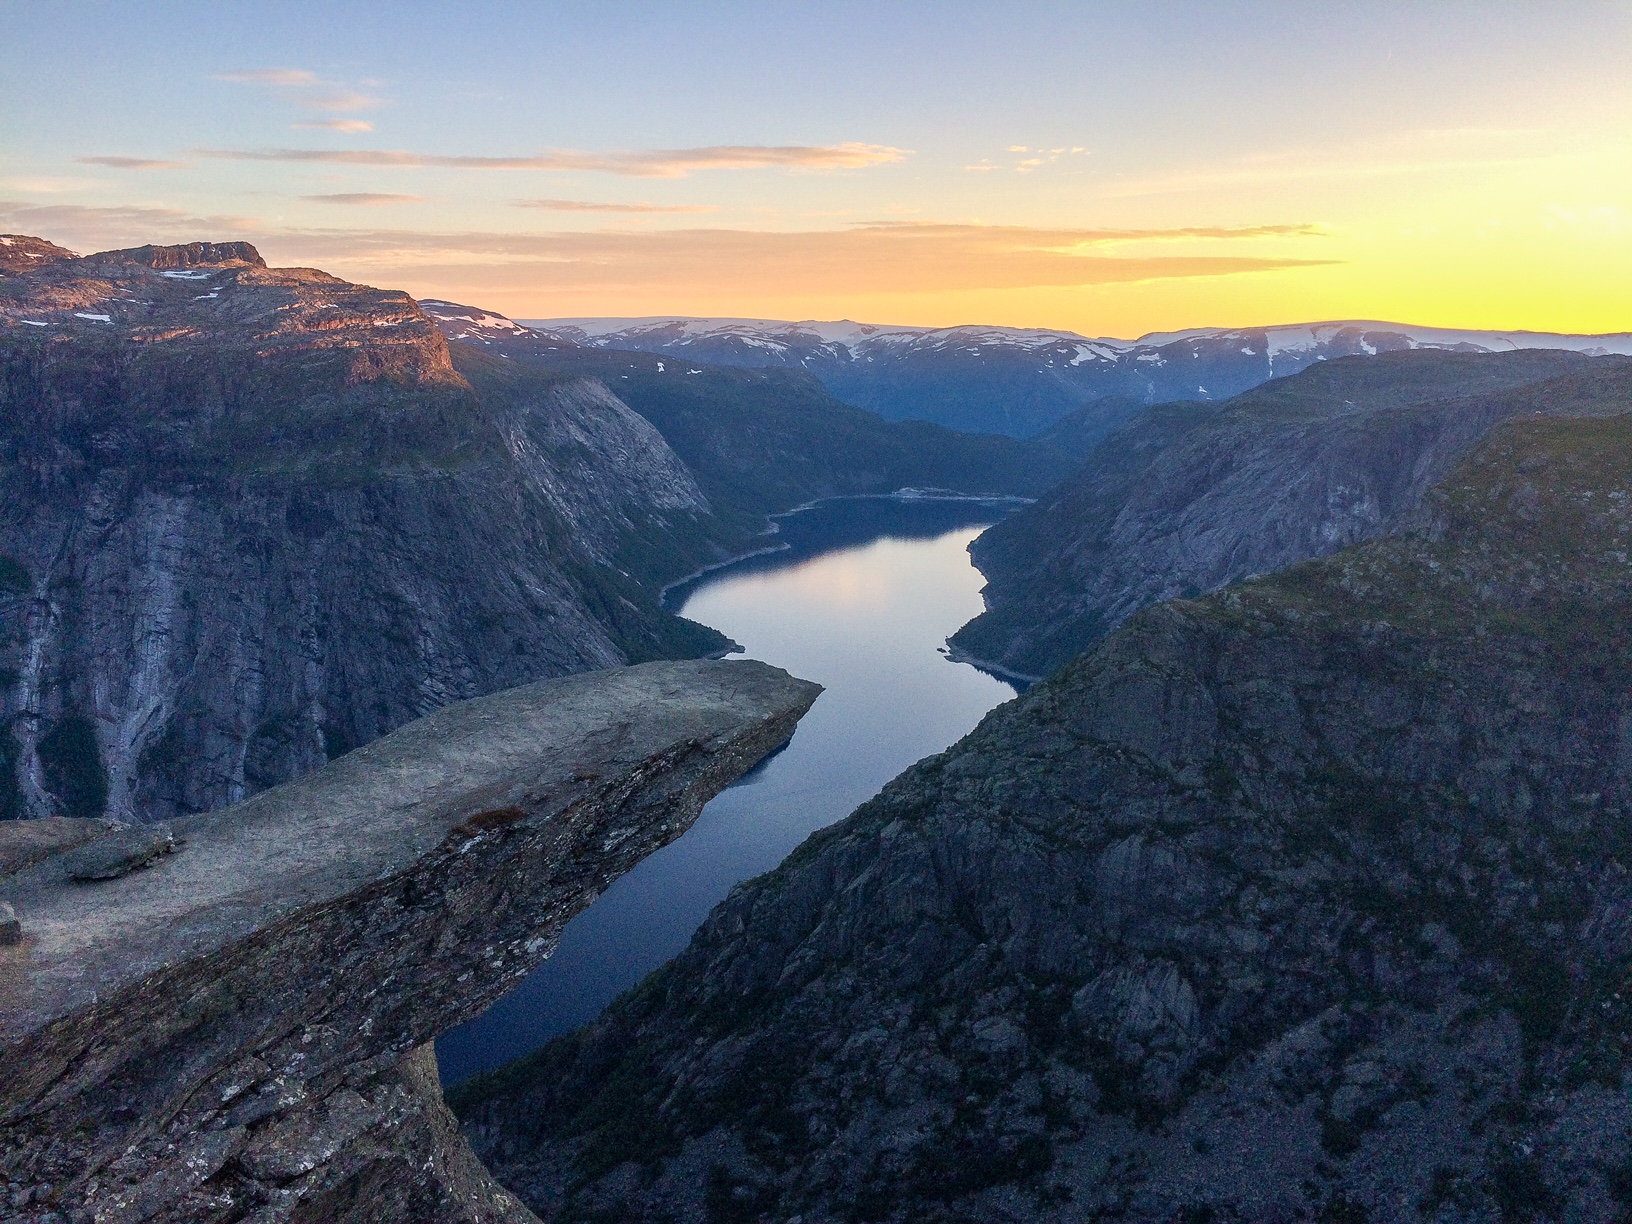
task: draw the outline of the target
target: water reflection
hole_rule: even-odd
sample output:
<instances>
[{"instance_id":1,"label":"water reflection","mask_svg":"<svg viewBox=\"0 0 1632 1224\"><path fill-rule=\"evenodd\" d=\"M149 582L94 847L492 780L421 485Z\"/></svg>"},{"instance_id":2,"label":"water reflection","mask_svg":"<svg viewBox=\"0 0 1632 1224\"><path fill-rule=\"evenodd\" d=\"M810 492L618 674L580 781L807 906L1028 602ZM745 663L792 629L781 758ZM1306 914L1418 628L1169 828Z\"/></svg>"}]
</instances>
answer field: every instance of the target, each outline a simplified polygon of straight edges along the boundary
<instances>
[{"instance_id":1,"label":"water reflection","mask_svg":"<svg viewBox=\"0 0 1632 1224\"><path fill-rule=\"evenodd\" d=\"M909 764L947 746L967 732L988 709L1015 694L1009 685L941 654L947 636L981 610L979 573L970 565L965 546L1008 507L970 502L843 499L782 519L788 550L708 575L671 595L683 614L732 636L750 657L765 660L826 687L787 747L712 801L687 835L647 858L565 929L558 952L485 1015L437 1040L443 1078L448 1083L501 1064L594 1017L607 1002L681 950L706 913L737 883L774 867L810 833L845 816Z\"/></svg>"}]
</instances>

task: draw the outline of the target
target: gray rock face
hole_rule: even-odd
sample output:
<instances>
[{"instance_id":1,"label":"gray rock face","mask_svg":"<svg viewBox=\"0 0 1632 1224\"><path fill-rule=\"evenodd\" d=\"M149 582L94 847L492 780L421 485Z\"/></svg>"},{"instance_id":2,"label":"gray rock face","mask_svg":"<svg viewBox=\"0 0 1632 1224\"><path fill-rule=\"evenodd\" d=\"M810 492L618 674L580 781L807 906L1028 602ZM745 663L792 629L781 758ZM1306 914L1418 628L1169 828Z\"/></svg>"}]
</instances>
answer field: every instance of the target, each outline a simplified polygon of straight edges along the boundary
<instances>
[{"instance_id":1,"label":"gray rock face","mask_svg":"<svg viewBox=\"0 0 1632 1224\"><path fill-rule=\"evenodd\" d=\"M1153 408L1096 449L1077 474L1033 505L991 528L970 549L986 578L986 612L953 635L957 652L1030 678L1044 675L1102 638L1138 609L1168 598L1190 597L1376 536L1394 527L1501 420L1538 411L1621 410L1632 390L1632 361L1535 350L1493 355L1419 351L1330 362L1259 388L1223 405L1175 404Z\"/></svg>"},{"instance_id":2,"label":"gray rock face","mask_svg":"<svg viewBox=\"0 0 1632 1224\"><path fill-rule=\"evenodd\" d=\"M1632 691L1632 417L1508 422L1425 501L1411 530L1203 598L1150 609L1015 702L720 905L684 953L587 1027L451 1098L475 1150L544 1220L1197 1221L1623 1220L1632 1200Z\"/></svg>"},{"instance_id":3,"label":"gray rock face","mask_svg":"<svg viewBox=\"0 0 1632 1224\"><path fill-rule=\"evenodd\" d=\"M217 808L304 773L440 705L523 682L651 658L708 654L726 645L719 635L663 614L656 587L696 567L691 550L709 551L709 506L686 470L652 427L594 382L512 376L475 389L451 367L444 338L409 299L303 270L271 270L244 244L198 244L39 261L39 270L0 281L0 721L0 814L156 820ZM635 555L658 558L631 578Z\"/></svg>"},{"instance_id":4,"label":"gray rock face","mask_svg":"<svg viewBox=\"0 0 1632 1224\"><path fill-rule=\"evenodd\" d=\"M146 826L128 826L63 855L63 865L69 879L80 882L90 882L117 878L139 868L147 866L160 856L175 851L176 843L170 827L163 822Z\"/></svg>"},{"instance_id":5,"label":"gray rock face","mask_svg":"<svg viewBox=\"0 0 1632 1224\"><path fill-rule=\"evenodd\" d=\"M175 821L182 848L145 869L93 884L73 883L66 854L24 859L0 884L20 922L21 943L0 950L0 1171L19 1220L520 1220L528 1213L482 1175L437 1097L430 1039L488 1006L551 951L562 925L630 865L687 828L707 799L785 741L819 689L757 662L653 663L536 684L441 709L300 780L259 794L235 809ZM101 825L79 854L120 837ZM28 821L0 827L0 844L28 833Z\"/></svg>"}]
</instances>

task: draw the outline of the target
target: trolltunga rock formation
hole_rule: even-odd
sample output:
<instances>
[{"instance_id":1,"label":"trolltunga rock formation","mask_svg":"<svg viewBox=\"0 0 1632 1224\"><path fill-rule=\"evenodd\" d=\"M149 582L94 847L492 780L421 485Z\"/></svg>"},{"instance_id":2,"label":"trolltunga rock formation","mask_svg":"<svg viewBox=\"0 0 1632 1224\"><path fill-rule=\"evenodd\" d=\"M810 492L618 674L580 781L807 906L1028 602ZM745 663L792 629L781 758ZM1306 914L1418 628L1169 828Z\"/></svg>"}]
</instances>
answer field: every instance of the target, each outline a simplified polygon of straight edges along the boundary
<instances>
[{"instance_id":1,"label":"trolltunga rock formation","mask_svg":"<svg viewBox=\"0 0 1632 1224\"><path fill-rule=\"evenodd\" d=\"M486 1176L439 1099L430 1039L488 1006L551 951L562 926L615 877L687 827L708 798L787 739L820 688L757 662L661 662L543 682L445 708L294 782L263 792L234 808L133 831L104 821L12 822L0 831L0 897L15 908L22 940L0 951L0 1219L29 1221L528 1220L532 1215ZM129 871L107 870L124 852L129 840Z\"/></svg>"}]
</instances>

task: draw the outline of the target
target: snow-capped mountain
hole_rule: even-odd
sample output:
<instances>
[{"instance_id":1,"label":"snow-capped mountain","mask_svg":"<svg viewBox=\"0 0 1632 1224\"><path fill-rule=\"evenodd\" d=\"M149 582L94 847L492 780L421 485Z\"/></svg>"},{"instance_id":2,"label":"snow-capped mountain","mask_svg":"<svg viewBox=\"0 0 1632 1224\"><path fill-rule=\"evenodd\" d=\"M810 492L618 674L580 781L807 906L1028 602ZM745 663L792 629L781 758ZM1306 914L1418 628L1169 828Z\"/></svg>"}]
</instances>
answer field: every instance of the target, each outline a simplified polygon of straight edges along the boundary
<instances>
[{"instance_id":1,"label":"snow-capped mountain","mask_svg":"<svg viewBox=\"0 0 1632 1224\"><path fill-rule=\"evenodd\" d=\"M1093 401L1122 404L1224 399L1324 360L1412 348L1482 351L1553 347L1587 353L1632 355L1632 333L1593 335L1455 330L1361 320L1240 329L1201 329L1144 335L1136 340L1085 337L1071 332L984 326L941 328L884 326L866 323L673 317L533 320L520 324L494 313L445 302L420 303L449 336L491 343L525 336L530 342L649 352L701 363L755 368L798 367L818 378L835 396L891 419L927 419L964 431L1033 436ZM1107 431L1127 415L1121 410L1104 414Z\"/></svg>"}]
</instances>

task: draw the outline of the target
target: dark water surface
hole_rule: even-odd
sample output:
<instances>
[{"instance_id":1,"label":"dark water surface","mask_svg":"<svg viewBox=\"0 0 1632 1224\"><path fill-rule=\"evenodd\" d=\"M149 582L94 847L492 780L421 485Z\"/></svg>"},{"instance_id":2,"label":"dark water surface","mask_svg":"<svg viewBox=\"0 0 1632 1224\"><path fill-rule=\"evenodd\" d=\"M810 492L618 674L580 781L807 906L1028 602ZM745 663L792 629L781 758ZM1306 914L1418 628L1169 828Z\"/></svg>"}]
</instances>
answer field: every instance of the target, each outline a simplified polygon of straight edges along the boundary
<instances>
[{"instance_id":1,"label":"dark water surface","mask_svg":"<svg viewBox=\"0 0 1632 1224\"><path fill-rule=\"evenodd\" d=\"M995 705L1015 695L1013 687L942 654L946 637L981 610L981 579L965 552L968 542L1011 508L1006 504L930 498L856 498L831 501L781 518L781 537L790 548L711 573L671 592L671 607L736 639L750 656L826 686L789 745L710 803L688 834L642 861L565 929L557 953L481 1017L438 1038L437 1049L445 1085L500 1065L591 1019L613 998L682 950L707 913L739 882L773 868L811 833L847 815L908 765L953 743Z\"/></svg>"}]
</instances>

